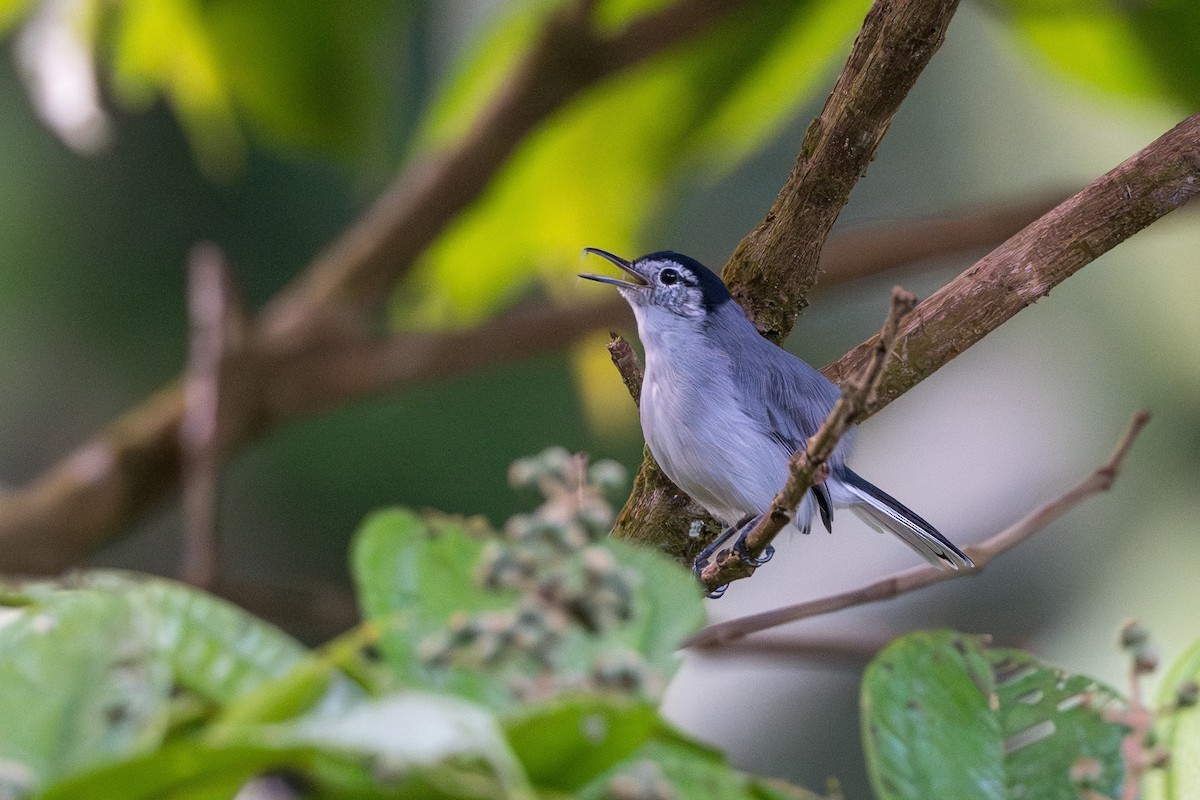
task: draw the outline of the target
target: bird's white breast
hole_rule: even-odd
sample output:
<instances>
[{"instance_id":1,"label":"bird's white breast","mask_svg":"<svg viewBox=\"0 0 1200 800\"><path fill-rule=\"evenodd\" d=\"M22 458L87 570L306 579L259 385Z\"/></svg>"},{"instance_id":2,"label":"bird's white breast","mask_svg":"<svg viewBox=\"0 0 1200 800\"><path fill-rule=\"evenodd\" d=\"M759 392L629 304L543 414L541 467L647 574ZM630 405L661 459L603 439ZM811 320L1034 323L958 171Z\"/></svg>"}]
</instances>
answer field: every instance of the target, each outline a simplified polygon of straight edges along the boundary
<instances>
[{"instance_id":1,"label":"bird's white breast","mask_svg":"<svg viewBox=\"0 0 1200 800\"><path fill-rule=\"evenodd\" d=\"M761 424L750 419L736 400L731 371L725 354L705 354L710 363L686 365L687 347L675 351L649 352L640 409L643 431L650 450L666 474L705 509L731 526L747 515L764 511L786 478L786 451L763 432Z\"/></svg>"}]
</instances>

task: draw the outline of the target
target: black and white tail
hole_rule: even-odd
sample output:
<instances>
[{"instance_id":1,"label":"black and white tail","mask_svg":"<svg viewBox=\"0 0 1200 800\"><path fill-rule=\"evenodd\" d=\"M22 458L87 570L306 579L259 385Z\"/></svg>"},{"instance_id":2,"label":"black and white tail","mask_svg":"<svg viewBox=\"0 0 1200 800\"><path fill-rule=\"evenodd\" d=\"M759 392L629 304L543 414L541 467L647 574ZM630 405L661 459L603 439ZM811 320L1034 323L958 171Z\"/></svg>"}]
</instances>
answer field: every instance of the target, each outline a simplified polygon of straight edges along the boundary
<instances>
[{"instance_id":1,"label":"black and white tail","mask_svg":"<svg viewBox=\"0 0 1200 800\"><path fill-rule=\"evenodd\" d=\"M885 492L843 466L837 477L852 497L847 506L874 529L895 534L929 562L944 569L974 568L974 564L970 558L921 517Z\"/></svg>"}]
</instances>

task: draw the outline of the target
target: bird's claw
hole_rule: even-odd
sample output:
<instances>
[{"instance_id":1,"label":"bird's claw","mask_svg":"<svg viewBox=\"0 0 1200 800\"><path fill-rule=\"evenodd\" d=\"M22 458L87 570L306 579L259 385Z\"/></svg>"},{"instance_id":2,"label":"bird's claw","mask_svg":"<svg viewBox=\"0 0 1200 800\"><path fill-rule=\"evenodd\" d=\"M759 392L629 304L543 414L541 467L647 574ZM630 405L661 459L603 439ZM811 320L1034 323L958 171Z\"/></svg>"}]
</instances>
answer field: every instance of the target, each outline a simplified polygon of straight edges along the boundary
<instances>
[{"instance_id":1,"label":"bird's claw","mask_svg":"<svg viewBox=\"0 0 1200 800\"><path fill-rule=\"evenodd\" d=\"M755 568L761 567L770 561L774 555L775 551L774 547L768 544L764 549L759 557L755 558L750 555L745 546L745 542L743 538L739 538L734 544L731 549L734 554L745 564L750 567Z\"/></svg>"}]
</instances>

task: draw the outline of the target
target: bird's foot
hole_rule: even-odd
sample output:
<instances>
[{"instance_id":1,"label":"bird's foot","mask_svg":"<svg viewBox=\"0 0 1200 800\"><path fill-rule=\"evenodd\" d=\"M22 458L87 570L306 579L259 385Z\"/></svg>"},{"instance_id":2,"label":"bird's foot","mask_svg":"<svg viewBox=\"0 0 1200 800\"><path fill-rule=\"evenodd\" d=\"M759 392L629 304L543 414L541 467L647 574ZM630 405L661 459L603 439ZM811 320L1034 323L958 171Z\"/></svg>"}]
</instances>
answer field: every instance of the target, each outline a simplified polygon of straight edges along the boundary
<instances>
[{"instance_id":1,"label":"bird's foot","mask_svg":"<svg viewBox=\"0 0 1200 800\"><path fill-rule=\"evenodd\" d=\"M730 551L749 567L756 568L761 566L770 561L774 554L774 547L768 544L758 557L751 556L746 547L746 539L748 535L757 525L762 518L761 514L742 521L738 526L737 535Z\"/></svg>"},{"instance_id":2,"label":"bird's foot","mask_svg":"<svg viewBox=\"0 0 1200 800\"><path fill-rule=\"evenodd\" d=\"M740 560L748 566L755 568L761 567L770 561L774 555L776 549L771 545L767 545L759 557L756 558L751 556L745 546L744 536L739 538L730 549Z\"/></svg>"},{"instance_id":3,"label":"bird's foot","mask_svg":"<svg viewBox=\"0 0 1200 800\"><path fill-rule=\"evenodd\" d=\"M694 560L692 569L696 580L703 585L702 572L711 563L710 559L702 553ZM723 596L729 584L725 584L705 592L705 597L711 599L718 599Z\"/></svg>"}]
</instances>

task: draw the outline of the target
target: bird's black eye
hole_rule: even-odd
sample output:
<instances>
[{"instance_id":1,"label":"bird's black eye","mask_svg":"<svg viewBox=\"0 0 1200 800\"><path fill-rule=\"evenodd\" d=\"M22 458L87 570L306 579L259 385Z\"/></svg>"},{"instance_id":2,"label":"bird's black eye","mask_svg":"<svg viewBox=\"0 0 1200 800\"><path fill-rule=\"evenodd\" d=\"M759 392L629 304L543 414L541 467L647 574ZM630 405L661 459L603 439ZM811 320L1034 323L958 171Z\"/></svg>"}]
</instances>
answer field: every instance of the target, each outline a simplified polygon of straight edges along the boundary
<instances>
[{"instance_id":1,"label":"bird's black eye","mask_svg":"<svg viewBox=\"0 0 1200 800\"><path fill-rule=\"evenodd\" d=\"M681 277L678 271L672 268L665 268L660 272L659 277L660 282L664 285L672 285L678 283Z\"/></svg>"}]
</instances>

